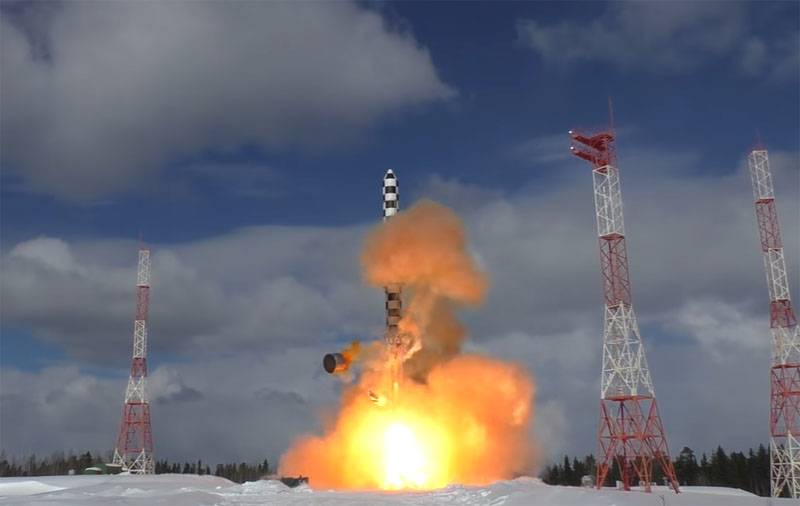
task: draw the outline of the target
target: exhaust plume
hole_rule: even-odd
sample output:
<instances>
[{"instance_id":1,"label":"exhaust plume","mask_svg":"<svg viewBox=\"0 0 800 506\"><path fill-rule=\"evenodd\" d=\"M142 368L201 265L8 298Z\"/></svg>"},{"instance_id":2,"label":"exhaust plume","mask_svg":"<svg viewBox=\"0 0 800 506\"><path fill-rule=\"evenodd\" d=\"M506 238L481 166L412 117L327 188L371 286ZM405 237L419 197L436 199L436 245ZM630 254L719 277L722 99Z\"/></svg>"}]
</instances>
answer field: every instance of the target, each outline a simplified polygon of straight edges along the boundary
<instances>
[{"instance_id":1,"label":"exhaust plume","mask_svg":"<svg viewBox=\"0 0 800 506\"><path fill-rule=\"evenodd\" d=\"M451 483L484 484L530 471L533 461L532 444L527 440L534 390L532 379L521 367L483 356L460 353L467 332L456 316L457 308L481 304L488 286L487 276L478 269L468 251L468 242L461 222L452 210L427 199L375 227L367 236L361 256L364 280L377 287L401 284L406 305L398 330L411 336L414 344L402 361L403 380L396 394L390 397L389 359L384 352L362 358L362 372L358 381L344 390L339 414L322 436L302 436L281 457L280 473L309 476L312 487L351 489L423 489L441 487Z\"/></svg>"},{"instance_id":2,"label":"exhaust plume","mask_svg":"<svg viewBox=\"0 0 800 506\"><path fill-rule=\"evenodd\" d=\"M489 283L486 275L478 270L467 250L467 239L460 220L451 209L429 200L423 200L407 211L397 214L388 225L376 227L367 237L361 259L365 280L376 286L402 284L407 304L403 316L398 326L400 334L410 334L416 343L412 350L416 351L403 366L409 376L422 382L432 366L456 355L460 350L466 331L455 315L456 305L478 305L483 299Z\"/></svg>"}]
</instances>

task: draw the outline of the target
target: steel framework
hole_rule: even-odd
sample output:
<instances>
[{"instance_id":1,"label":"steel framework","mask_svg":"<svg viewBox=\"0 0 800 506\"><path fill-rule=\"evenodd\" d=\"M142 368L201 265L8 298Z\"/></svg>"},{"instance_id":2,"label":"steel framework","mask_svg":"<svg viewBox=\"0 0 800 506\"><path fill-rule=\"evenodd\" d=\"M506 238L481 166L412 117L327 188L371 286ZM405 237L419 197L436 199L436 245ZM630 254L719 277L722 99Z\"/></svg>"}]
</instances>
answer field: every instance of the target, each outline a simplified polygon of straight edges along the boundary
<instances>
[{"instance_id":1,"label":"steel framework","mask_svg":"<svg viewBox=\"0 0 800 506\"><path fill-rule=\"evenodd\" d=\"M787 273L779 225L773 185L767 150L755 149L748 155L748 164L753 188L756 213L770 302L770 323L772 338L770 413L770 429L771 491L773 498L786 494L794 498L800 498L800 428L800 329L791 303Z\"/></svg>"},{"instance_id":2,"label":"steel framework","mask_svg":"<svg viewBox=\"0 0 800 506\"><path fill-rule=\"evenodd\" d=\"M619 173L616 164L613 130L587 136L570 130L572 154L591 163L593 171L594 196L605 306L600 412L598 435L599 455L596 484L601 489L615 460L619 468L624 489L629 491L635 476L646 492L651 491L653 461L658 462L671 486L678 493L679 489L669 454L666 436L660 417L643 345L632 305Z\"/></svg>"},{"instance_id":3,"label":"steel framework","mask_svg":"<svg viewBox=\"0 0 800 506\"><path fill-rule=\"evenodd\" d=\"M134 325L132 362L129 380L126 390L121 424L114 452L113 463L121 465L123 469L133 474L154 474L153 440L150 417L150 411L146 388L147 372L147 349L150 276L150 250L141 247L138 258L136 315Z\"/></svg>"}]
</instances>

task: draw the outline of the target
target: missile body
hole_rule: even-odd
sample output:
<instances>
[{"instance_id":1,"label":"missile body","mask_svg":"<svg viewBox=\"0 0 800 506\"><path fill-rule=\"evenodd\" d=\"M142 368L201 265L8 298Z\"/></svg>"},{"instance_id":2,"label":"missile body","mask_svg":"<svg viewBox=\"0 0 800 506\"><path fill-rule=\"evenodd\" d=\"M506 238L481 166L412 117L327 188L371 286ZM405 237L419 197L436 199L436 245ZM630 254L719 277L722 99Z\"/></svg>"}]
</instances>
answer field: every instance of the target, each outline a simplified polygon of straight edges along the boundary
<instances>
[{"instance_id":1,"label":"missile body","mask_svg":"<svg viewBox=\"0 0 800 506\"><path fill-rule=\"evenodd\" d=\"M409 346L404 346L404 338L400 335L398 327L402 314L402 303L401 296L402 288L400 284L391 284L384 287L385 294L386 327L385 340L392 362L392 379L393 389L396 393L400 372L401 362L404 351ZM360 347L359 342L355 341L341 352L328 353L323 358L323 369L330 374L342 373L348 370L352 361L357 358ZM395 215L399 209L398 179L390 168L385 174L383 180L383 191L382 208L384 221ZM371 392L370 396L375 396L374 402L381 404L385 402L385 398Z\"/></svg>"},{"instance_id":2,"label":"missile body","mask_svg":"<svg viewBox=\"0 0 800 506\"><path fill-rule=\"evenodd\" d=\"M389 285L385 287L386 333L385 337L387 344L391 347L397 347L401 345L401 341L398 330L398 324L401 318L402 303L401 298L401 285ZM383 179L383 220L385 221L395 215L399 209L399 203L398 180L392 169L388 169Z\"/></svg>"},{"instance_id":3,"label":"missile body","mask_svg":"<svg viewBox=\"0 0 800 506\"><path fill-rule=\"evenodd\" d=\"M399 325L402 315L402 301L401 296L402 288L400 284L390 284L384 287L385 293L386 325L385 342L388 349L390 377L390 395L393 400L397 398L402 370L402 362L404 343L404 336L399 333ZM388 169L383 179L383 221L387 220L394 216L399 210L399 190L398 180L393 171ZM372 401L379 406L385 405L387 399L385 395L376 394L370 390L369 394Z\"/></svg>"}]
</instances>

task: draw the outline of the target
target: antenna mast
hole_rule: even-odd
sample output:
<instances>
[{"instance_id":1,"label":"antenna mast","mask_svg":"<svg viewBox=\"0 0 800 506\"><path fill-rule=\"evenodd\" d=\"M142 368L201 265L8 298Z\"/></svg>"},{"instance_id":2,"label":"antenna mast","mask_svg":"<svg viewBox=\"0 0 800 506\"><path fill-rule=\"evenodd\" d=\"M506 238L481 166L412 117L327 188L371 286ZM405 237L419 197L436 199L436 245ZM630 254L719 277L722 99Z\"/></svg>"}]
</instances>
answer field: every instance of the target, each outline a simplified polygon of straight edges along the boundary
<instances>
[{"instance_id":1,"label":"antenna mast","mask_svg":"<svg viewBox=\"0 0 800 506\"><path fill-rule=\"evenodd\" d=\"M123 469L133 474L154 474L153 442L149 406L146 390L147 368L147 348L150 277L150 250L140 246L138 257L136 315L134 325L132 362L129 380L125 395L122 420L114 452L113 463L121 465Z\"/></svg>"},{"instance_id":2,"label":"antenna mast","mask_svg":"<svg viewBox=\"0 0 800 506\"><path fill-rule=\"evenodd\" d=\"M613 131L607 131L588 136L570 130L571 143L570 152L590 163L593 173L595 205L605 303L600 413L598 436L599 455L596 487L601 489L614 460L618 464L625 491L630 489L634 476L642 483L646 492L651 492L652 462L657 460L675 492L679 490L656 400L643 345L632 305L619 174L616 164Z\"/></svg>"},{"instance_id":3,"label":"antenna mast","mask_svg":"<svg viewBox=\"0 0 800 506\"><path fill-rule=\"evenodd\" d=\"M774 191L767 150L760 147L749 153L748 163L754 193L755 207L770 301L770 323L772 338L770 413L770 430L771 492L773 497L779 497L785 492L795 499L800 497L800 331L790 297L788 279L775 202Z\"/></svg>"}]
</instances>

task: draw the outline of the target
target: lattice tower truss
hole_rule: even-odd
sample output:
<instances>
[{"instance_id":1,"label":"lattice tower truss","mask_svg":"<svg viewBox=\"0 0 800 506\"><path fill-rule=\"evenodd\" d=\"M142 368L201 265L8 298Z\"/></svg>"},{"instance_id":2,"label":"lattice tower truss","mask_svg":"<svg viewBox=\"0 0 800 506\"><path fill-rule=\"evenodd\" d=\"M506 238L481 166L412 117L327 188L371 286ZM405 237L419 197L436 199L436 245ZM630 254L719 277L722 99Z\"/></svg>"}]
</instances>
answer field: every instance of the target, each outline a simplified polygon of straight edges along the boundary
<instances>
[{"instance_id":1,"label":"lattice tower truss","mask_svg":"<svg viewBox=\"0 0 800 506\"><path fill-rule=\"evenodd\" d=\"M605 307L599 426L597 435L599 452L596 483L597 489L602 487L612 466L616 461L624 490L629 490L632 484L642 486L647 493L651 491L653 461L659 463L666 479L676 493L679 489L669 454L666 436L660 415L640 333L632 304L619 172L616 163L613 131L607 131L588 136L571 130L571 152L592 165L597 226Z\"/></svg>"},{"instance_id":2,"label":"lattice tower truss","mask_svg":"<svg viewBox=\"0 0 800 506\"><path fill-rule=\"evenodd\" d=\"M133 337L133 353L129 380L126 390L121 424L114 453L113 462L133 474L154 474L153 438L151 426L150 409L147 394L147 350L150 277L150 250L142 248L139 252L137 278L137 298Z\"/></svg>"},{"instance_id":3,"label":"lattice tower truss","mask_svg":"<svg viewBox=\"0 0 800 506\"><path fill-rule=\"evenodd\" d=\"M770 430L771 492L773 497L784 495L800 499L800 329L791 301L785 260L779 225L772 178L767 151L761 148L749 152L748 163L754 193L755 207L770 303L770 324L772 340L770 410Z\"/></svg>"}]
</instances>

